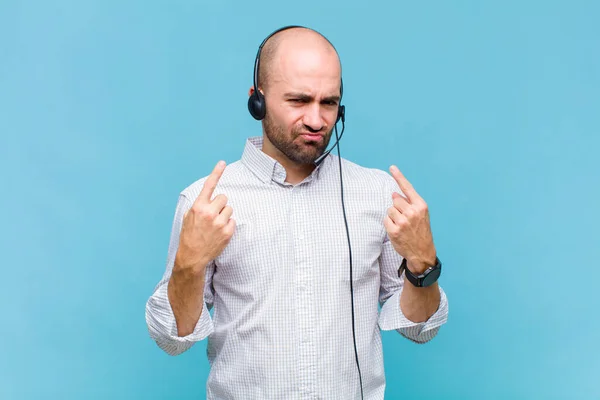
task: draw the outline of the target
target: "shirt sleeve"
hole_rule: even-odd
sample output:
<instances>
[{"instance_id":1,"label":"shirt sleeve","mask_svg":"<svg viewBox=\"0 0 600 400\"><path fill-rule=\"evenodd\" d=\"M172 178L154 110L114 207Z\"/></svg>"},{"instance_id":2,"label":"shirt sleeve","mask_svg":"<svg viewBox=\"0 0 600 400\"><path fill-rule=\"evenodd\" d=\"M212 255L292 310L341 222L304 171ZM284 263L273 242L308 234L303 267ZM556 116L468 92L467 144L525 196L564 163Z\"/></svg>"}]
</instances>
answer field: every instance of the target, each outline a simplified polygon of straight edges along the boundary
<instances>
[{"instance_id":1,"label":"shirt sleeve","mask_svg":"<svg viewBox=\"0 0 600 400\"><path fill-rule=\"evenodd\" d=\"M183 217L186 211L191 208L191 203L184 195L180 195L178 201L172 226L167 259L166 270L162 278L155 288L146 305L145 317L150 336L160 348L170 355L178 355L192 347L195 343L208 337L214 330L212 319L209 312L213 302L212 277L214 270L214 261L206 267L203 309L193 332L183 337L178 337L176 322L168 296L167 289L179 243L179 238Z\"/></svg>"},{"instance_id":2,"label":"shirt sleeve","mask_svg":"<svg viewBox=\"0 0 600 400\"><path fill-rule=\"evenodd\" d=\"M433 339L437 334L441 326L448 320L448 302L445 292L439 284L440 298L440 303L436 312L426 321L418 323L409 320L403 313L400 306L400 299L404 285L404 274L398 278L398 270L402 262L403 258L394 248L386 233L382 248L382 252L379 258L381 277L381 282L379 299L381 307L379 318L379 327L383 330L395 330L408 339L416 343L425 343ZM392 206L391 193L394 191L403 194L391 176L385 191L390 201L386 201L387 207Z\"/></svg>"}]
</instances>

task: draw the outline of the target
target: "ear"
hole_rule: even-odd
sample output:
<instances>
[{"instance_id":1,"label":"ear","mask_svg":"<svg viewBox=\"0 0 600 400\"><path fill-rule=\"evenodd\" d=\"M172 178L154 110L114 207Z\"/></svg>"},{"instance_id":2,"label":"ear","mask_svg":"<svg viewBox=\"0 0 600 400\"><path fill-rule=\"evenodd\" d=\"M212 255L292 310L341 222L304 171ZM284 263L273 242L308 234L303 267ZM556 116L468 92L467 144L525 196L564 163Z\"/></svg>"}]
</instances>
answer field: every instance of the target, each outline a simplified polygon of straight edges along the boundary
<instances>
[{"instance_id":1,"label":"ear","mask_svg":"<svg viewBox=\"0 0 600 400\"><path fill-rule=\"evenodd\" d=\"M249 96L253 96L252 95L254 91L254 87L252 87L254 86L250 87L248 94Z\"/></svg>"}]
</instances>

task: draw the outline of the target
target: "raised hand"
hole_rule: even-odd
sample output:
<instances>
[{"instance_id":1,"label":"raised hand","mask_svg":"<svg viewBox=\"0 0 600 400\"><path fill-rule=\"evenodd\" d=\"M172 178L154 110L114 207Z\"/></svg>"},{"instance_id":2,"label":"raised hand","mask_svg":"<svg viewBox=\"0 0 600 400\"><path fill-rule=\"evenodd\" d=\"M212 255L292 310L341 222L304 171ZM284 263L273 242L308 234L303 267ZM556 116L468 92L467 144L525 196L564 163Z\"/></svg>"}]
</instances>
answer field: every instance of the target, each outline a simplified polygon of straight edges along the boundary
<instances>
[{"instance_id":1,"label":"raised hand","mask_svg":"<svg viewBox=\"0 0 600 400\"><path fill-rule=\"evenodd\" d=\"M180 268L200 269L205 267L208 263L220 255L229 242L235 230L235 221L231 217L233 211L231 207L227 205L228 198L222 193L211 200L215 188L225 168L225 162L220 161L206 180L200 193L192 206L184 215L178 250L175 260L175 265Z\"/></svg>"},{"instance_id":2,"label":"raised hand","mask_svg":"<svg viewBox=\"0 0 600 400\"><path fill-rule=\"evenodd\" d=\"M435 265L436 253L431 231L428 207L426 203L418 194L396 166L391 166L390 171L406 198L395 192L392 194L393 204L388 210L387 215L384 220L384 225L395 250L406 259L408 268L414 273L424 272L430 266Z\"/></svg>"}]
</instances>

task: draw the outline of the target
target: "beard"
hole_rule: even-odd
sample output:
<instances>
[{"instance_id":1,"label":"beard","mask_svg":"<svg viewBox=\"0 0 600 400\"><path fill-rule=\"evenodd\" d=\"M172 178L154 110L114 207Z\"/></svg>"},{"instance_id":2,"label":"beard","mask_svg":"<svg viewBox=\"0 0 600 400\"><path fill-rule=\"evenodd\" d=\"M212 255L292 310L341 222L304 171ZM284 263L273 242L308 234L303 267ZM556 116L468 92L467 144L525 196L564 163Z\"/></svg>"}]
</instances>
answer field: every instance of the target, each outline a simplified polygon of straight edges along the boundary
<instances>
[{"instance_id":1,"label":"beard","mask_svg":"<svg viewBox=\"0 0 600 400\"><path fill-rule=\"evenodd\" d=\"M325 152L331 138L333 127L324 135L322 141L309 141L298 137L302 134L306 133L306 129L301 126L295 126L292 130L290 134L287 134L284 128L278 125L271 119L270 119L268 113L263 121L264 125L264 131L267 137L272 144L291 161L300 164L311 164L320 156Z\"/></svg>"}]
</instances>

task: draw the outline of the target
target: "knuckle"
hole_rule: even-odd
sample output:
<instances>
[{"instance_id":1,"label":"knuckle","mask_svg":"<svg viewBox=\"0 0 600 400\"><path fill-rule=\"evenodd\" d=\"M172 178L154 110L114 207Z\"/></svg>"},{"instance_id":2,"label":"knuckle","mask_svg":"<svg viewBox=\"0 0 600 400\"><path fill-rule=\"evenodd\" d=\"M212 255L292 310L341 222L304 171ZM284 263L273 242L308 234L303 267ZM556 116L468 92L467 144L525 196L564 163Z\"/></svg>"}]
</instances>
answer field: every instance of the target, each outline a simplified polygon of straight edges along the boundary
<instances>
[{"instance_id":1,"label":"knuckle","mask_svg":"<svg viewBox=\"0 0 600 400\"><path fill-rule=\"evenodd\" d=\"M211 208L203 207L198 212L199 215L203 218L207 220L212 220L216 217L215 212L210 209Z\"/></svg>"},{"instance_id":2,"label":"knuckle","mask_svg":"<svg viewBox=\"0 0 600 400\"><path fill-rule=\"evenodd\" d=\"M217 194L219 195L215 196L214 201L221 202L222 202L226 203L228 200L227 196L223 194Z\"/></svg>"},{"instance_id":3,"label":"knuckle","mask_svg":"<svg viewBox=\"0 0 600 400\"><path fill-rule=\"evenodd\" d=\"M190 209L193 214L200 215L202 214L203 208L200 204L196 204L192 206L191 209Z\"/></svg>"},{"instance_id":4,"label":"knuckle","mask_svg":"<svg viewBox=\"0 0 600 400\"><path fill-rule=\"evenodd\" d=\"M223 222L219 221L215 221L214 226L218 231L223 232L225 231L225 226L226 226Z\"/></svg>"},{"instance_id":5,"label":"knuckle","mask_svg":"<svg viewBox=\"0 0 600 400\"><path fill-rule=\"evenodd\" d=\"M228 222L223 225L222 230L223 235L227 238L229 238L233 235L234 229L234 225Z\"/></svg>"},{"instance_id":6,"label":"knuckle","mask_svg":"<svg viewBox=\"0 0 600 400\"><path fill-rule=\"evenodd\" d=\"M386 222L385 227L386 232L391 236L392 235L394 230L393 226L389 223Z\"/></svg>"},{"instance_id":7,"label":"knuckle","mask_svg":"<svg viewBox=\"0 0 600 400\"><path fill-rule=\"evenodd\" d=\"M385 218L384 223L387 232L390 237L394 237L399 234L399 229L397 225L391 220Z\"/></svg>"}]
</instances>

